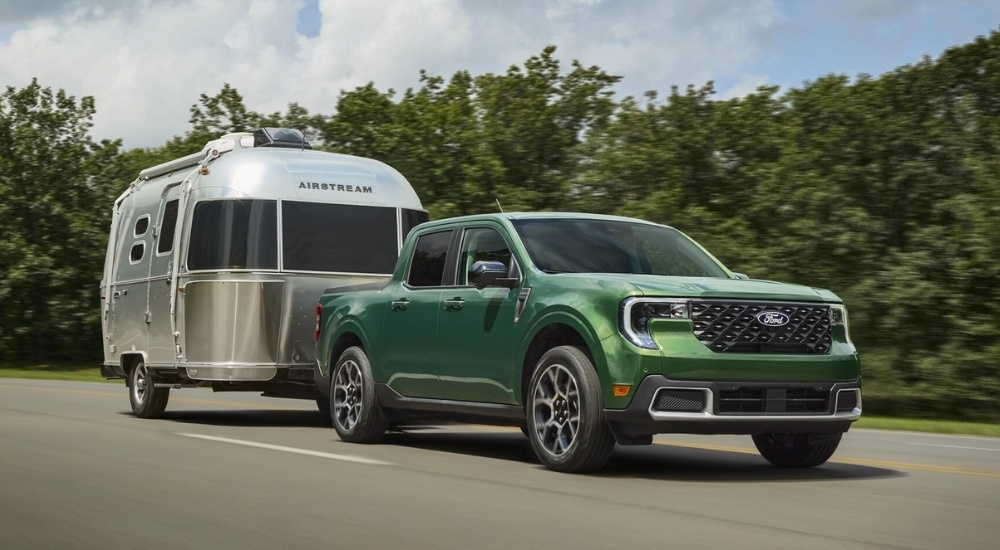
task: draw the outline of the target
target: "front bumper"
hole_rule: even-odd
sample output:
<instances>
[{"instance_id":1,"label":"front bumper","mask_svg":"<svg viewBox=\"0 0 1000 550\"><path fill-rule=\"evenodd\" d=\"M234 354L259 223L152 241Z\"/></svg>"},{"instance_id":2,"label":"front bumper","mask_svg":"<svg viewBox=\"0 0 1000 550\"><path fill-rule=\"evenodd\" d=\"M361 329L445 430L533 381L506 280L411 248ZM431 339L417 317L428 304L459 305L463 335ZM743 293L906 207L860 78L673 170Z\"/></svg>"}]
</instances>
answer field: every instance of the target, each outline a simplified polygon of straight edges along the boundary
<instances>
[{"instance_id":1,"label":"front bumper","mask_svg":"<svg viewBox=\"0 0 1000 550\"><path fill-rule=\"evenodd\" d=\"M793 433L843 433L861 416L861 380L831 383L744 382L717 382L673 381L661 375L652 375L643 379L626 409L604 409L605 417L620 440L660 433L721 434Z\"/></svg>"}]
</instances>

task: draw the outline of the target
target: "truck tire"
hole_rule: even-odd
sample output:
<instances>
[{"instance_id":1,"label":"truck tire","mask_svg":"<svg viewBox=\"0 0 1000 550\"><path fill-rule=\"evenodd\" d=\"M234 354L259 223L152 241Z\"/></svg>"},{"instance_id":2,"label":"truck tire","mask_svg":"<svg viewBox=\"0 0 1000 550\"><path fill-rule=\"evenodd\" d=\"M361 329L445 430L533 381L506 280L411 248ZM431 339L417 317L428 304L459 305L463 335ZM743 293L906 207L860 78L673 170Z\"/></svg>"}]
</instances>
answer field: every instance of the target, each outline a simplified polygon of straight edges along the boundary
<instances>
[{"instance_id":1,"label":"truck tire","mask_svg":"<svg viewBox=\"0 0 1000 550\"><path fill-rule=\"evenodd\" d=\"M761 456L774 465L784 467L806 468L817 466L826 462L835 452L841 440L842 434L800 434L766 433L764 434L755 434L751 437Z\"/></svg>"},{"instance_id":2,"label":"truck tire","mask_svg":"<svg viewBox=\"0 0 1000 550\"><path fill-rule=\"evenodd\" d=\"M136 417L146 419L160 418L165 410L169 396L170 388L154 388L155 378L151 370L146 367L144 361L140 360L129 372L129 392L131 408Z\"/></svg>"},{"instance_id":3,"label":"truck tire","mask_svg":"<svg viewBox=\"0 0 1000 550\"><path fill-rule=\"evenodd\" d=\"M592 363L584 352L573 346L558 346L546 352L539 361L530 382L526 412L529 438L536 455L547 468L557 471L572 473L585 473L599 470L606 464L616 443L604 417L600 382Z\"/></svg>"},{"instance_id":4,"label":"truck tire","mask_svg":"<svg viewBox=\"0 0 1000 550\"><path fill-rule=\"evenodd\" d=\"M335 429L342 440L354 443L377 443L384 435L388 427L388 422L383 411L376 398L374 383L369 360L364 350L358 347L350 347L340 355L331 374L330 405L330 415Z\"/></svg>"}]
</instances>

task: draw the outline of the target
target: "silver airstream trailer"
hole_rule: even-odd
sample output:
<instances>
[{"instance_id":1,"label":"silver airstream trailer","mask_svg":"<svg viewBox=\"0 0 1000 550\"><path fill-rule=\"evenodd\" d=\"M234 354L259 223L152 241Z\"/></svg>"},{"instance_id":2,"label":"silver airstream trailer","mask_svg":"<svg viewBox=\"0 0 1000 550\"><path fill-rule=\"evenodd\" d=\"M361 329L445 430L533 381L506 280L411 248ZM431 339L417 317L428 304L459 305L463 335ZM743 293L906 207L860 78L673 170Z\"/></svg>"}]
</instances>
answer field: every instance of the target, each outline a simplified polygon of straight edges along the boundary
<instances>
[{"instance_id":1,"label":"silver airstream trailer","mask_svg":"<svg viewBox=\"0 0 1000 550\"><path fill-rule=\"evenodd\" d=\"M317 299L325 288L367 283L390 276L403 239L411 228L428 218L407 179L389 166L371 159L314 151L297 130L267 128L250 133L229 134L207 144L201 152L146 169L115 202L102 283L104 358L101 371L106 378L125 378L134 414L150 419L163 414L171 388L210 386L217 391L258 391L267 396L323 399L313 381L315 314Z\"/></svg>"}]
</instances>

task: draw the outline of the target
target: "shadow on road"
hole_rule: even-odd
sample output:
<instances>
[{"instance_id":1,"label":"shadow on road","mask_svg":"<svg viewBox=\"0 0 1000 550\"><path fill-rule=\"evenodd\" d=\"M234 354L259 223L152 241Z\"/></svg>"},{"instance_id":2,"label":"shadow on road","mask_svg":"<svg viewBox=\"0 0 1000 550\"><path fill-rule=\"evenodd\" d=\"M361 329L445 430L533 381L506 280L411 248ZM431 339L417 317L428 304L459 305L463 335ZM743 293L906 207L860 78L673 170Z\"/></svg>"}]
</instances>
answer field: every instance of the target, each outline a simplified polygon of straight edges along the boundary
<instances>
[{"instance_id":1,"label":"shadow on road","mask_svg":"<svg viewBox=\"0 0 1000 550\"><path fill-rule=\"evenodd\" d=\"M309 427L326 428L322 417L318 411L300 410L260 410L247 409L243 410L220 411L216 410L197 411L193 410L166 411L160 420L165 421L212 426L252 427L256 426L267 427ZM123 416L132 416L132 412L122 412Z\"/></svg>"},{"instance_id":2,"label":"shadow on road","mask_svg":"<svg viewBox=\"0 0 1000 550\"><path fill-rule=\"evenodd\" d=\"M666 444L655 444L647 446L618 446L605 468L595 475L611 478L643 478L684 482L776 482L861 480L903 477L907 474L897 470L837 461L837 455L829 462L819 467L804 469L773 467L756 453L698 448ZM383 444L518 462L541 468L528 440L516 428L498 428L494 431L454 431L441 424L408 424L401 429L390 432L383 440ZM313 427L322 429L335 440L336 435L316 410L268 410L242 409L238 410L182 410L165 412L161 421L210 426L239 427Z\"/></svg>"},{"instance_id":3,"label":"shadow on road","mask_svg":"<svg viewBox=\"0 0 1000 550\"><path fill-rule=\"evenodd\" d=\"M617 446L605 469L594 475L612 478L644 478L670 481L711 482L757 482L834 481L880 479L902 477L907 474L896 470L856 464L838 463L835 455L832 461L815 468L800 469L774 467L755 453L705 449L656 444L647 446ZM461 454L534 464L541 468L528 440L518 432L465 433L422 431L414 434L408 428L407 433L393 433L384 439L382 443L429 450Z\"/></svg>"}]
</instances>

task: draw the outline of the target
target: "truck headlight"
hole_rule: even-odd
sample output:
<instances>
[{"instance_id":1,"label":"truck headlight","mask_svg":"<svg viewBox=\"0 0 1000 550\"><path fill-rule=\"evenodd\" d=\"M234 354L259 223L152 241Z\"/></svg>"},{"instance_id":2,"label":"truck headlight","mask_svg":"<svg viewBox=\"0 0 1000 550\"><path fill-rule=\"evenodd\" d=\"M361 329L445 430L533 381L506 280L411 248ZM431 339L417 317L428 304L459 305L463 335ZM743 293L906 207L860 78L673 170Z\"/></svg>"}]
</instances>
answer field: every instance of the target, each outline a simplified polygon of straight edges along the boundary
<instances>
[{"instance_id":1,"label":"truck headlight","mask_svg":"<svg viewBox=\"0 0 1000 550\"><path fill-rule=\"evenodd\" d=\"M841 325L843 328L846 341L851 343L848 326L848 315L846 307L840 304L831 305L829 311L829 317L831 326Z\"/></svg>"},{"instance_id":2,"label":"truck headlight","mask_svg":"<svg viewBox=\"0 0 1000 550\"><path fill-rule=\"evenodd\" d=\"M632 297L623 301L621 306L620 321L620 332L624 338L638 347L652 350L659 349L649 333L649 322L653 319L691 319L691 313L690 300L682 299Z\"/></svg>"}]
</instances>

